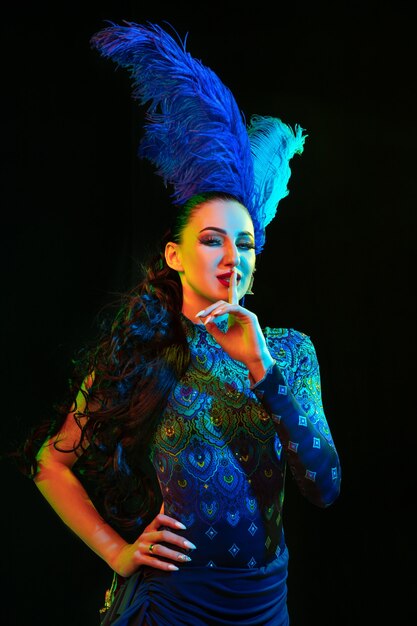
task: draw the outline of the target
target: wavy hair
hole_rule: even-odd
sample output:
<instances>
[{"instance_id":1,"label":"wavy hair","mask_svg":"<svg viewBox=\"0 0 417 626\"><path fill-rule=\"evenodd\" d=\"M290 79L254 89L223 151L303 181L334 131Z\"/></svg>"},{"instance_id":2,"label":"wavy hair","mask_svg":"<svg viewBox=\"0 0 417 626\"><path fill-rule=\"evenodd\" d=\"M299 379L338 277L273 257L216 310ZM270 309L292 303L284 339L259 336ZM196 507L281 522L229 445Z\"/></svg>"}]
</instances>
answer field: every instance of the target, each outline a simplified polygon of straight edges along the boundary
<instances>
[{"instance_id":1,"label":"wavy hair","mask_svg":"<svg viewBox=\"0 0 417 626\"><path fill-rule=\"evenodd\" d=\"M149 459L149 447L155 427L162 414L172 388L185 372L189 364L190 354L180 315L182 307L182 288L178 273L166 265L164 251L167 241L180 242L182 233L190 218L203 202L213 199L236 200L230 194L211 192L195 196L177 211L174 221L161 242L160 251L146 264L142 265L142 279L136 287L122 296L117 312L107 317L100 331L98 340L79 351L73 361L73 374L69 384L69 396L74 407L74 399L81 388L85 400L86 408L75 407L75 418L80 428L80 437L77 445L70 449L61 448L58 433L68 413L68 404L64 403L56 409L55 419L42 424L32 431L16 455L21 471L33 479L38 471L36 455L43 442L48 439L60 451L75 452L79 457L74 469L89 486L99 503L103 516L122 530L137 530L156 514L161 503L161 496L154 469ZM89 390L82 384L88 377L93 382Z\"/></svg>"}]
</instances>

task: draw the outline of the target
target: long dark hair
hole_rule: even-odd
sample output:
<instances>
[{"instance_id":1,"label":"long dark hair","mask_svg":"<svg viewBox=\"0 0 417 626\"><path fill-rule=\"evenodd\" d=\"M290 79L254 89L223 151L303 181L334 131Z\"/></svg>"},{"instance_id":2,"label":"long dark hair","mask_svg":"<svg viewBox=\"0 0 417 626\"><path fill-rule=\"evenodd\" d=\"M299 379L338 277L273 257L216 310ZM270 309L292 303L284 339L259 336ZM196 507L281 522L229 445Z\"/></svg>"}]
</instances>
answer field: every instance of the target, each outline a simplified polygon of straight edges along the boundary
<instances>
[{"instance_id":1,"label":"long dark hair","mask_svg":"<svg viewBox=\"0 0 417 626\"><path fill-rule=\"evenodd\" d=\"M96 341L78 352L74 359L73 373L69 386L69 396L72 402L87 378L93 381L90 389L82 391L86 402L86 408L76 407L75 417L80 427L80 439L72 449L60 447L59 436L55 438L68 413L68 402L57 407L55 419L44 423L32 431L16 455L22 472L33 478L38 470L36 455L43 441L51 439L55 447L61 451L75 452L80 457L74 469L94 493L98 507L106 519L123 530L137 530L155 515L161 503L161 495L154 470L149 461L149 445L157 421L160 417L173 387L188 368L190 357L187 341L181 320L182 290L178 273L167 266L164 253L165 245L168 241L180 242L182 233L194 211L205 201L217 198L234 201L234 196L222 193L210 193L193 197L187 204L177 210L175 219L161 242L160 249L142 268L142 279L136 287L121 297L116 313L106 318Z\"/></svg>"}]
</instances>

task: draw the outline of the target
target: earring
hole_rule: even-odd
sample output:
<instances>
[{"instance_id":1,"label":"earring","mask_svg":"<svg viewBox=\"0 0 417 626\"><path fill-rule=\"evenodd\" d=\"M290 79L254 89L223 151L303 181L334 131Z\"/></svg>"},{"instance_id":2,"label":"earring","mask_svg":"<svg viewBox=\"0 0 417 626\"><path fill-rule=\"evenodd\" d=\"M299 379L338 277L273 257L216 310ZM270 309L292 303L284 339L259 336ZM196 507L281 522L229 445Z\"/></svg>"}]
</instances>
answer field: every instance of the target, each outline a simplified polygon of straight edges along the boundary
<instances>
[{"instance_id":1,"label":"earring","mask_svg":"<svg viewBox=\"0 0 417 626\"><path fill-rule=\"evenodd\" d=\"M254 293L252 290L253 285L254 281L254 270L251 276L250 280L249 285L245 294L246 295L254 295Z\"/></svg>"}]
</instances>

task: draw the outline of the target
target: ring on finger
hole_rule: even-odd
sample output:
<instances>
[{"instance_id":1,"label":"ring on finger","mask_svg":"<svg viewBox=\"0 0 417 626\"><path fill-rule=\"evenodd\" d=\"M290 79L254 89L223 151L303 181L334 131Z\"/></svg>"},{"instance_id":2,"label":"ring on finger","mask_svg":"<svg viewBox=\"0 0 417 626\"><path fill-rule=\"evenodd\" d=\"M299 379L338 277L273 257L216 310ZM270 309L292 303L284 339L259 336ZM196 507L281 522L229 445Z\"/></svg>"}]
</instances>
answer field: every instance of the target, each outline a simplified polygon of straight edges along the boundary
<instances>
[{"instance_id":1,"label":"ring on finger","mask_svg":"<svg viewBox=\"0 0 417 626\"><path fill-rule=\"evenodd\" d=\"M149 552L153 553L153 551L155 546L152 542L149 546Z\"/></svg>"}]
</instances>

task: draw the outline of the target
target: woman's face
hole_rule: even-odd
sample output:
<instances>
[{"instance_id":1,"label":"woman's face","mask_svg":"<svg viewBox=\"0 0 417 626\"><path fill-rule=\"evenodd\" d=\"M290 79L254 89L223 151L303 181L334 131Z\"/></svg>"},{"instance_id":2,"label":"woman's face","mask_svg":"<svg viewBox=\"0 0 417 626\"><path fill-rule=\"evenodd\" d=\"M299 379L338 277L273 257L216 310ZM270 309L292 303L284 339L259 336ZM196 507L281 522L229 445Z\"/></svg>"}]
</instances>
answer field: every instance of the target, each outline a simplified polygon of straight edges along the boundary
<instances>
[{"instance_id":1,"label":"woman's face","mask_svg":"<svg viewBox=\"0 0 417 626\"><path fill-rule=\"evenodd\" d=\"M166 258L168 265L179 272L183 289L184 313L194 315L200 310L219 300L228 300L228 291L231 269L236 268L238 299L242 298L247 291L255 265L254 230L251 218L245 207L235 200L212 199L201 204L195 209L182 233L181 243L169 243L166 248Z\"/></svg>"}]
</instances>

